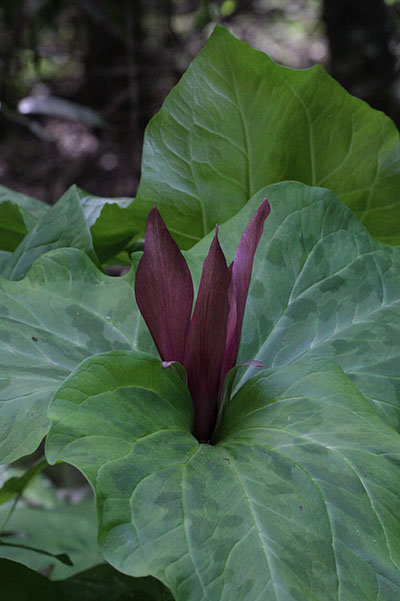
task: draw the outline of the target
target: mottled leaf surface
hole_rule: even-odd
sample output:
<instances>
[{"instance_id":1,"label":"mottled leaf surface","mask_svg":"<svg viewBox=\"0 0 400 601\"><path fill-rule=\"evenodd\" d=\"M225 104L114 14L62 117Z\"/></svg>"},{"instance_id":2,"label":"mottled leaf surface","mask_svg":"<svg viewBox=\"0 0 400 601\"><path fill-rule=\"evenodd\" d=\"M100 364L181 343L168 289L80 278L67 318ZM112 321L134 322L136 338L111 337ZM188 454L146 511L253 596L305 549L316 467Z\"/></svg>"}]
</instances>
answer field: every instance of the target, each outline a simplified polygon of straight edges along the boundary
<instances>
[{"instance_id":1,"label":"mottled leaf surface","mask_svg":"<svg viewBox=\"0 0 400 601\"><path fill-rule=\"evenodd\" d=\"M235 218L221 228L221 241L229 259L233 259L234 252L245 225L265 194L270 197L272 208L256 255L246 312L239 362L259 358L266 367L289 363L305 354L333 359L344 369L378 412L396 428L400 423L398 366L400 351L397 332L399 328L400 268L399 250L375 242L355 217L327 190L310 188L298 183L283 183L261 190ZM46 408L53 391L80 361L93 354L117 348L133 348L154 352L150 337L138 315L129 278L114 280L103 275L79 251L65 250L41 259L22 283L1 281L1 363L3 443L0 447L3 458L20 456L19 443L27 453L35 448L47 428ZM206 239L186 254L194 276L199 279L202 262L208 250L210 240ZM249 368L241 381L258 372L255 368Z\"/></svg>"},{"instance_id":2,"label":"mottled leaf surface","mask_svg":"<svg viewBox=\"0 0 400 601\"><path fill-rule=\"evenodd\" d=\"M85 360L58 390L51 408L52 427L47 440L47 454L49 461L64 460L78 467L89 479L96 492L99 510L100 544L107 560L119 570L134 576L152 575L160 579L172 592L177 601L360 601L396 601L400 592L400 553L397 542L400 535L399 472L400 436L384 423L338 366L325 360L305 361L266 372L246 383L228 406L224 422L215 446L199 444L190 433L191 409L186 387L170 370L161 369L159 361L126 351L115 351Z\"/></svg>"},{"instance_id":3,"label":"mottled leaf surface","mask_svg":"<svg viewBox=\"0 0 400 601\"><path fill-rule=\"evenodd\" d=\"M304 70L295 70L277 65L264 54L237 40L222 27L217 27L204 48L193 61L178 85L172 90L160 111L148 125L144 142L141 184L132 209L138 220L137 224L143 232L145 217L156 202L174 237L182 247L189 248L214 227L230 218L263 186L285 180L297 180L310 185L330 188L364 222L373 235L393 244L400 243L400 217L398 194L400 183L399 138L397 130L390 119L349 94L319 66Z\"/></svg>"},{"instance_id":4,"label":"mottled leaf surface","mask_svg":"<svg viewBox=\"0 0 400 601\"><path fill-rule=\"evenodd\" d=\"M316 356L331 359L341 366L380 415L396 428L400 428L400 249L381 244L373 239L352 213L327 190L308 187L300 183L288 182L270 186L258 192L238 215L220 228L222 244L229 259L233 258L236 246L244 227L264 196L269 197L272 207L256 254L244 322L239 362L254 359L262 361L266 367L288 364L300 357ZM198 279L198 265L207 251L211 234L187 254L192 270ZM239 385L259 371L251 366L239 379Z\"/></svg>"},{"instance_id":5,"label":"mottled leaf surface","mask_svg":"<svg viewBox=\"0 0 400 601\"><path fill-rule=\"evenodd\" d=\"M64 249L47 253L37 261L23 280L15 282L0 277L0 462L4 463L12 461L35 450L48 429L47 406L55 389L84 358L97 353L119 348L152 348L150 336L139 318L129 273L125 278L111 278L100 272L83 252L76 249Z\"/></svg>"}]
</instances>

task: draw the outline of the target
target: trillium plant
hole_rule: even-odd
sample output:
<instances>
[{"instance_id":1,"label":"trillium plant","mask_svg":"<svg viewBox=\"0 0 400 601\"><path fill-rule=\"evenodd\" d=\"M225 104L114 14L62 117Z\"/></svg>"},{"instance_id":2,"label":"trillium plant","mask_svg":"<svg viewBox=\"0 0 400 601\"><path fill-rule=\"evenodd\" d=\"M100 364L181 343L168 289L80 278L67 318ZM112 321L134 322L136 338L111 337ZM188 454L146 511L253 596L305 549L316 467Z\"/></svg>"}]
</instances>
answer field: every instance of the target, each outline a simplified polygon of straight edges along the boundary
<instances>
[{"instance_id":1,"label":"trillium plant","mask_svg":"<svg viewBox=\"0 0 400 601\"><path fill-rule=\"evenodd\" d=\"M390 119L345 92L319 65L303 71L285 69L218 26L147 127L143 150L142 175L136 198L100 198L73 186L53 206L0 186L0 598L53 600L240 601L397 601L400 597L400 175L399 134ZM62 469L80 479L71 493L60 495L53 482ZM117 278L107 275L109 266L125 265L127 273Z\"/></svg>"},{"instance_id":2,"label":"trillium plant","mask_svg":"<svg viewBox=\"0 0 400 601\"><path fill-rule=\"evenodd\" d=\"M194 433L200 442L210 442L221 406L225 379L228 373L235 365L238 353L244 314L254 257L263 230L264 222L270 211L269 201L265 198L247 227L239 243L234 259L229 268L218 240L218 227L203 266L198 294L192 318L193 284L189 269L179 248L170 235L156 207L151 210L147 223L143 256L137 270L135 284L136 300L140 311L151 333L165 367L177 362L181 363L186 370L188 387L192 398L194 411ZM250 362L262 367L260 362Z\"/></svg>"}]
</instances>

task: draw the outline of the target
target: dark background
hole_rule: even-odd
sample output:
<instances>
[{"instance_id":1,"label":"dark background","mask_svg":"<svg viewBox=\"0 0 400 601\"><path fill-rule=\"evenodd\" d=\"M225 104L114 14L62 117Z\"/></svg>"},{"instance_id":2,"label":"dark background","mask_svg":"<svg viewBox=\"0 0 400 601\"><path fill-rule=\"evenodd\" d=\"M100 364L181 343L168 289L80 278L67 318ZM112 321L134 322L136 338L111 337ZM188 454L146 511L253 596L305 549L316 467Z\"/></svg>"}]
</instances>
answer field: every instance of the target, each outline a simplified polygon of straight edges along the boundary
<instances>
[{"instance_id":1,"label":"dark background","mask_svg":"<svg viewBox=\"0 0 400 601\"><path fill-rule=\"evenodd\" d=\"M98 196L134 196L140 176L140 163L144 129L151 116L158 110L171 87L177 82L193 57L202 47L216 23L222 23L239 38L264 51L279 63L297 68L305 68L317 63L324 64L335 78L351 92L388 114L399 126L400 120L399 38L400 24L400 1L384 0L105 0L0 0L0 183L52 203L73 183ZM74 103L65 105L60 99Z\"/></svg>"}]
</instances>

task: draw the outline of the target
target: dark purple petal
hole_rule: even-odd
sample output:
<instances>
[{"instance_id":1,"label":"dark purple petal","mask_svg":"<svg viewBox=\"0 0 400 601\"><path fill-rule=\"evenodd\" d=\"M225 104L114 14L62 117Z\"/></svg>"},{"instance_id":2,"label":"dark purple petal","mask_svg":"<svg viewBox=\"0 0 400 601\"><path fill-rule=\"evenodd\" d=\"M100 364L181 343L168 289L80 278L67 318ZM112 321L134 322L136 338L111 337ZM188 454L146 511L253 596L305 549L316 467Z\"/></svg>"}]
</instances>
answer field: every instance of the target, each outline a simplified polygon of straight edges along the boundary
<instances>
[{"instance_id":1,"label":"dark purple petal","mask_svg":"<svg viewBox=\"0 0 400 601\"><path fill-rule=\"evenodd\" d=\"M174 361L183 362L186 337L189 325L193 301L193 286L190 272L184 258L177 245L171 236L157 208L153 207L147 221L145 237L144 252L137 269L135 285L136 300L140 311L148 327L163 361Z\"/></svg>"},{"instance_id":2,"label":"dark purple petal","mask_svg":"<svg viewBox=\"0 0 400 601\"><path fill-rule=\"evenodd\" d=\"M264 223L270 212L270 206L268 200L265 198L245 229L238 246L231 266L233 287L237 308L237 319L236 340L229 358L232 367L236 361L241 335L242 325L250 282L255 253L263 231Z\"/></svg>"},{"instance_id":3,"label":"dark purple petal","mask_svg":"<svg viewBox=\"0 0 400 601\"><path fill-rule=\"evenodd\" d=\"M191 322L188 330L184 364L187 373L188 385L194 405L194 433L199 440L206 441L210 439L215 423L217 411L217 403L220 384L220 379L226 344L228 320L230 310L229 299L229 291L231 284L231 275L218 240L218 228L204 264L198 294Z\"/></svg>"}]
</instances>

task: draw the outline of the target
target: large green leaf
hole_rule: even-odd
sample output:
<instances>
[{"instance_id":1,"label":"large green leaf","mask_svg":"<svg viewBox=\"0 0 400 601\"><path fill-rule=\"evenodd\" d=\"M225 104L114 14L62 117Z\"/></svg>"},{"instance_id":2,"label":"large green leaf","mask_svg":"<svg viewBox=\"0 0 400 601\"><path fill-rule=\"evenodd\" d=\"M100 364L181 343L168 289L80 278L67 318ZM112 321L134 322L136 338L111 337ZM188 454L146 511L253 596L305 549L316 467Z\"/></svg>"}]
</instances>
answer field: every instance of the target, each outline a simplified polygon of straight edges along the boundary
<instances>
[{"instance_id":1,"label":"large green leaf","mask_svg":"<svg viewBox=\"0 0 400 601\"><path fill-rule=\"evenodd\" d=\"M383 245L371 238L363 226L328 190L309 187L299 183L289 182L270 186L257 193L240 213L220 228L220 237L228 259L232 259L241 233L264 196L268 196L272 206L255 259L251 286L246 308L239 362L254 359L262 360L266 367L288 364L300 357L316 356L331 359L338 363L354 382L378 413L396 428L400 428L400 249ZM210 235L186 254L198 280L202 260L208 250ZM239 377L239 385L258 372L258 368L251 367Z\"/></svg>"},{"instance_id":2,"label":"large green leaf","mask_svg":"<svg viewBox=\"0 0 400 601\"><path fill-rule=\"evenodd\" d=\"M160 208L172 233L182 247L189 248L217 224L233 216L262 186L285 180L297 180L311 185L329 187L364 222L374 236L394 244L400 243L400 213L398 199L400 183L399 138L397 130L389 118L350 95L319 66L300 71L279 66L262 53L237 40L222 27L217 27L204 48L194 60L179 84L171 92L159 113L153 118L146 131L143 153L142 177L136 201L132 206L139 225L143 228L144 220L154 203Z\"/></svg>"},{"instance_id":3,"label":"large green leaf","mask_svg":"<svg viewBox=\"0 0 400 601\"><path fill-rule=\"evenodd\" d=\"M100 565L62 581L54 582L22 565L15 562L2 559L0 563L0 596L3 601L130 601L173 601L168 591L158 582L154 579L148 578L133 579L118 572L108 565Z\"/></svg>"},{"instance_id":4,"label":"large green leaf","mask_svg":"<svg viewBox=\"0 0 400 601\"><path fill-rule=\"evenodd\" d=\"M80 248L86 252L93 260L97 260L93 247L91 235L81 207L79 196L73 185L55 205L48 210L21 242L14 252L2 266L2 275L10 279L17 280L22 278L36 259L43 254L57 248L70 247Z\"/></svg>"},{"instance_id":5,"label":"large green leaf","mask_svg":"<svg viewBox=\"0 0 400 601\"><path fill-rule=\"evenodd\" d=\"M63 249L48 253L35 262L25 279L15 282L0 277L0 462L7 463L35 450L48 429L47 407L53 392L78 363L90 355L116 348L151 348L150 337L139 320L129 273L125 278L112 278L101 273L84 253L76 249Z\"/></svg>"},{"instance_id":6,"label":"large green leaf","mask_svg":"<svg viewBox=\"0 0 400 601\"><path fill-rule=\"evenodd\" d=\"M57 391L51 410L53 425L46 442L49 461L64 460L82 469L97 493L100 524L100 542L107 561L122 571L135 576L154 575L169 587L177 601L322 601L397 601L400 593L400 518L399 485L400 435L385 425L338 366L322 360L304 361L269 371L246 383L228 406L224 424L215 446L199 444L190 433L191 417L190 399L184 383L170 370L163 369L159 361L127 351L116 351L91 358L82 363Z\"/></svg>"}]
</instances>

